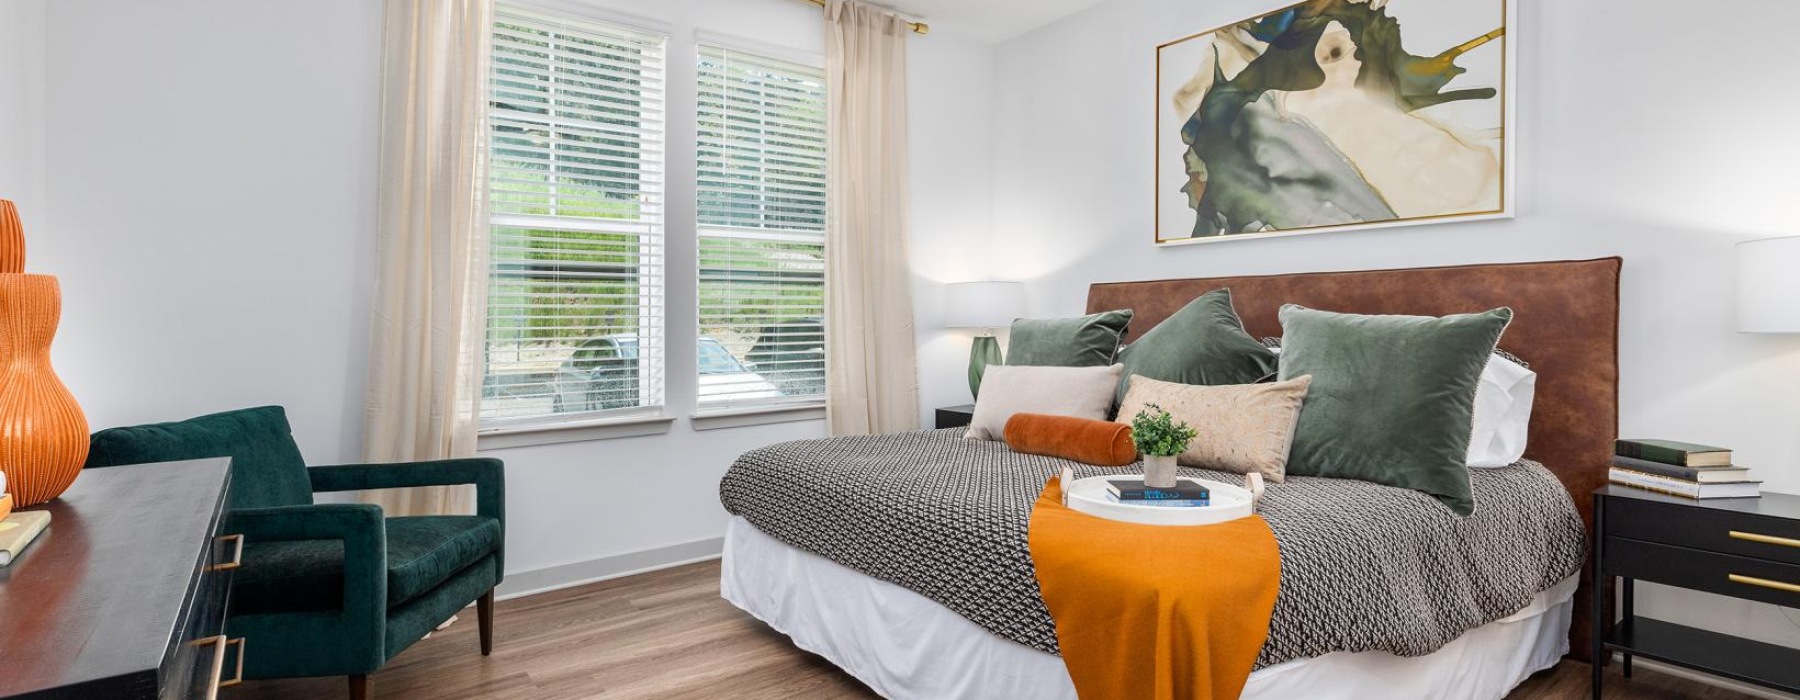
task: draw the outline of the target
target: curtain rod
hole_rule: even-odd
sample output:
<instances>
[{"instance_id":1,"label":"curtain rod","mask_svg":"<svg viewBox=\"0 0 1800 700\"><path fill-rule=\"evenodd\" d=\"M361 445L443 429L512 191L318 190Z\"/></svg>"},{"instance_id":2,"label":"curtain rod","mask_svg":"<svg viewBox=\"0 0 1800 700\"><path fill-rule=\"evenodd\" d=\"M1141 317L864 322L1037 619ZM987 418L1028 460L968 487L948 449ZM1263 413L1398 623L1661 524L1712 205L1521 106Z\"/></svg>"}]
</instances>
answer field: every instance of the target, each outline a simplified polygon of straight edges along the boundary
<instances>
[{"instance_id":1,"label":"curtain rod","mask_svg":"<svg viewBox=\"0 0 1800 700\"><path fill-rule=\"evenodd\" d=\"M922 22L914 22L908 21L908 24L914 33L921 35L928 35L930 31L929 25ZM822 8L826 6L826 0L803 0Z\"/></svg>"}]
</instances>

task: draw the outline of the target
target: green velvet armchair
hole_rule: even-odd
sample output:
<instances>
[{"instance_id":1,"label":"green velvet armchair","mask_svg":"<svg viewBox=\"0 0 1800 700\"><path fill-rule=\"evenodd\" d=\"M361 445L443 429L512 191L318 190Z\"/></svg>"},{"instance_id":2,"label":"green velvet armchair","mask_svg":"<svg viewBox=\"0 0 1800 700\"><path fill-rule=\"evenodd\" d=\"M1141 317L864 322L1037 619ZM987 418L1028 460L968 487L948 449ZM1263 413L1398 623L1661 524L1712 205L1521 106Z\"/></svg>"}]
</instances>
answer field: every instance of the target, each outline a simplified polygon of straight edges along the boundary
<instances>
[{"instance_id":1,"label":"green velvet armchair","mask_svg":"<svg viewBox=\"0 0 1800 700\"><path fill-rule=\"evenodd\" d=\"M472 602L477 602L481 654L491 652L493 593L503 574L504 486L502 462L492 459L458 459L400 464L305 467L282 407L270 406L209 415L178 422L108 429L93 435L87 468L223 456L232 457L231 511L224 531L245 536L242 563L235 573L226 632L245 639L244 671L247 678L348 675L351 698L368 698L370 674ZM354 503L314 504L313 493L472 483L477 489L477 514L386 518L379 506Z\"/></svg>"}]
</instances>

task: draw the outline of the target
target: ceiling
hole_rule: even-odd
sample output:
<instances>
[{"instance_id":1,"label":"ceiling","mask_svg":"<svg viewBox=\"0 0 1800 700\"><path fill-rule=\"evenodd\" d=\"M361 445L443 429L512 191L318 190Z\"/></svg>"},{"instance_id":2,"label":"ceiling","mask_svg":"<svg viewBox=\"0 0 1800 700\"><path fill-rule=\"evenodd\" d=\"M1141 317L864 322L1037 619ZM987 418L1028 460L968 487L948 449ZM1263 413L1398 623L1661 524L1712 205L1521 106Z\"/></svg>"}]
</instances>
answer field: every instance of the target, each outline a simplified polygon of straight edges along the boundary
<instances>
[{"instance_id":1,"label":"ceiling","mask_svg":"<svg viewBox=\"0 0 1800 700\"><path fill-rule=\"evenodd\" d=\"M1031 31L1101 3L1106 0L889 0L898 11L932 25L934 31L939 29L987 42L998 43Z\"/></svg>"}]
</instances>

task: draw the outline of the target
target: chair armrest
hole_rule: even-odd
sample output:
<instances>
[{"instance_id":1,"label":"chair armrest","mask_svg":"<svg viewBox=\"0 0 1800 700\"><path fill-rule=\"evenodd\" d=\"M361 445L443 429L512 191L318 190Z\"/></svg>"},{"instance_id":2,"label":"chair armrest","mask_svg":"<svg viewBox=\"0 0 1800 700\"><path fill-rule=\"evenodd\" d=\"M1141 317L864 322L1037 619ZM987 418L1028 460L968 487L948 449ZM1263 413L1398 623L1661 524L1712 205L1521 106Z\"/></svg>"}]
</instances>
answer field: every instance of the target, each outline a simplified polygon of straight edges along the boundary
<instances>
[{"instance_id":1,"label":"chair armrest","mask_svg":"<svg viewBox=\"0 0 1800 700\"><path fill-rule=\"evenodd\" d=\"M429 486L475 484L477 492L477 514L494 518L504 526L504 482L503 461L491 458L463 458L407 463L346 465L313 467L308 470L313 490L317 492L364 490Z\"/></svg>"},{"instance_id":2,"label":"chair armrest","mask_svg":"<svg viewBox=\"0 0 1800 700\"><path fill-rule=\"evenodd\" d=\"M344 581L343 612L346 625L355 634L373 642L369 649L382 650L387 608L387 560L384 518L380 507L369 504L318 504L231 510L224 531L243 535L247 543L262 543L319 540L341 540L344 547Z\"/></svg>"}]
</instances>

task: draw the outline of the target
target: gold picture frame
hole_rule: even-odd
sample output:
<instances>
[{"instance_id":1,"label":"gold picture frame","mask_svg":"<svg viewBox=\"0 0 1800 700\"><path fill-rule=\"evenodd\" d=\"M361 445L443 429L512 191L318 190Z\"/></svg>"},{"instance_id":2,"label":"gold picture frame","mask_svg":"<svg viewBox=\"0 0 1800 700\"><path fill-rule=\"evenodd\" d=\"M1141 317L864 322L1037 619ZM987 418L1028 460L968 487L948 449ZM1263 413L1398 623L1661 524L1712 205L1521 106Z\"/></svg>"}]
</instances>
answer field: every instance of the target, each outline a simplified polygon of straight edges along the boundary
<instances>
[{"instance_id":1,"label":"gold picture frame","mask_svg":"<svg viewBox=\"0 0 1800 700\"><path fill-rule=\"evenodd\" d=\"M1513 0L1452 0L1406 4L1391 14L1384 0L1307 0L1158 45L1155 58L1154 221L1156 245L1169 246L1361 230L1453 221L1504 219L1513 217L1517 140L1515 132L1516 8ZM1426 56L1407 53L1410 47L1436 52Z\"/></svg>"}]
</instances>

